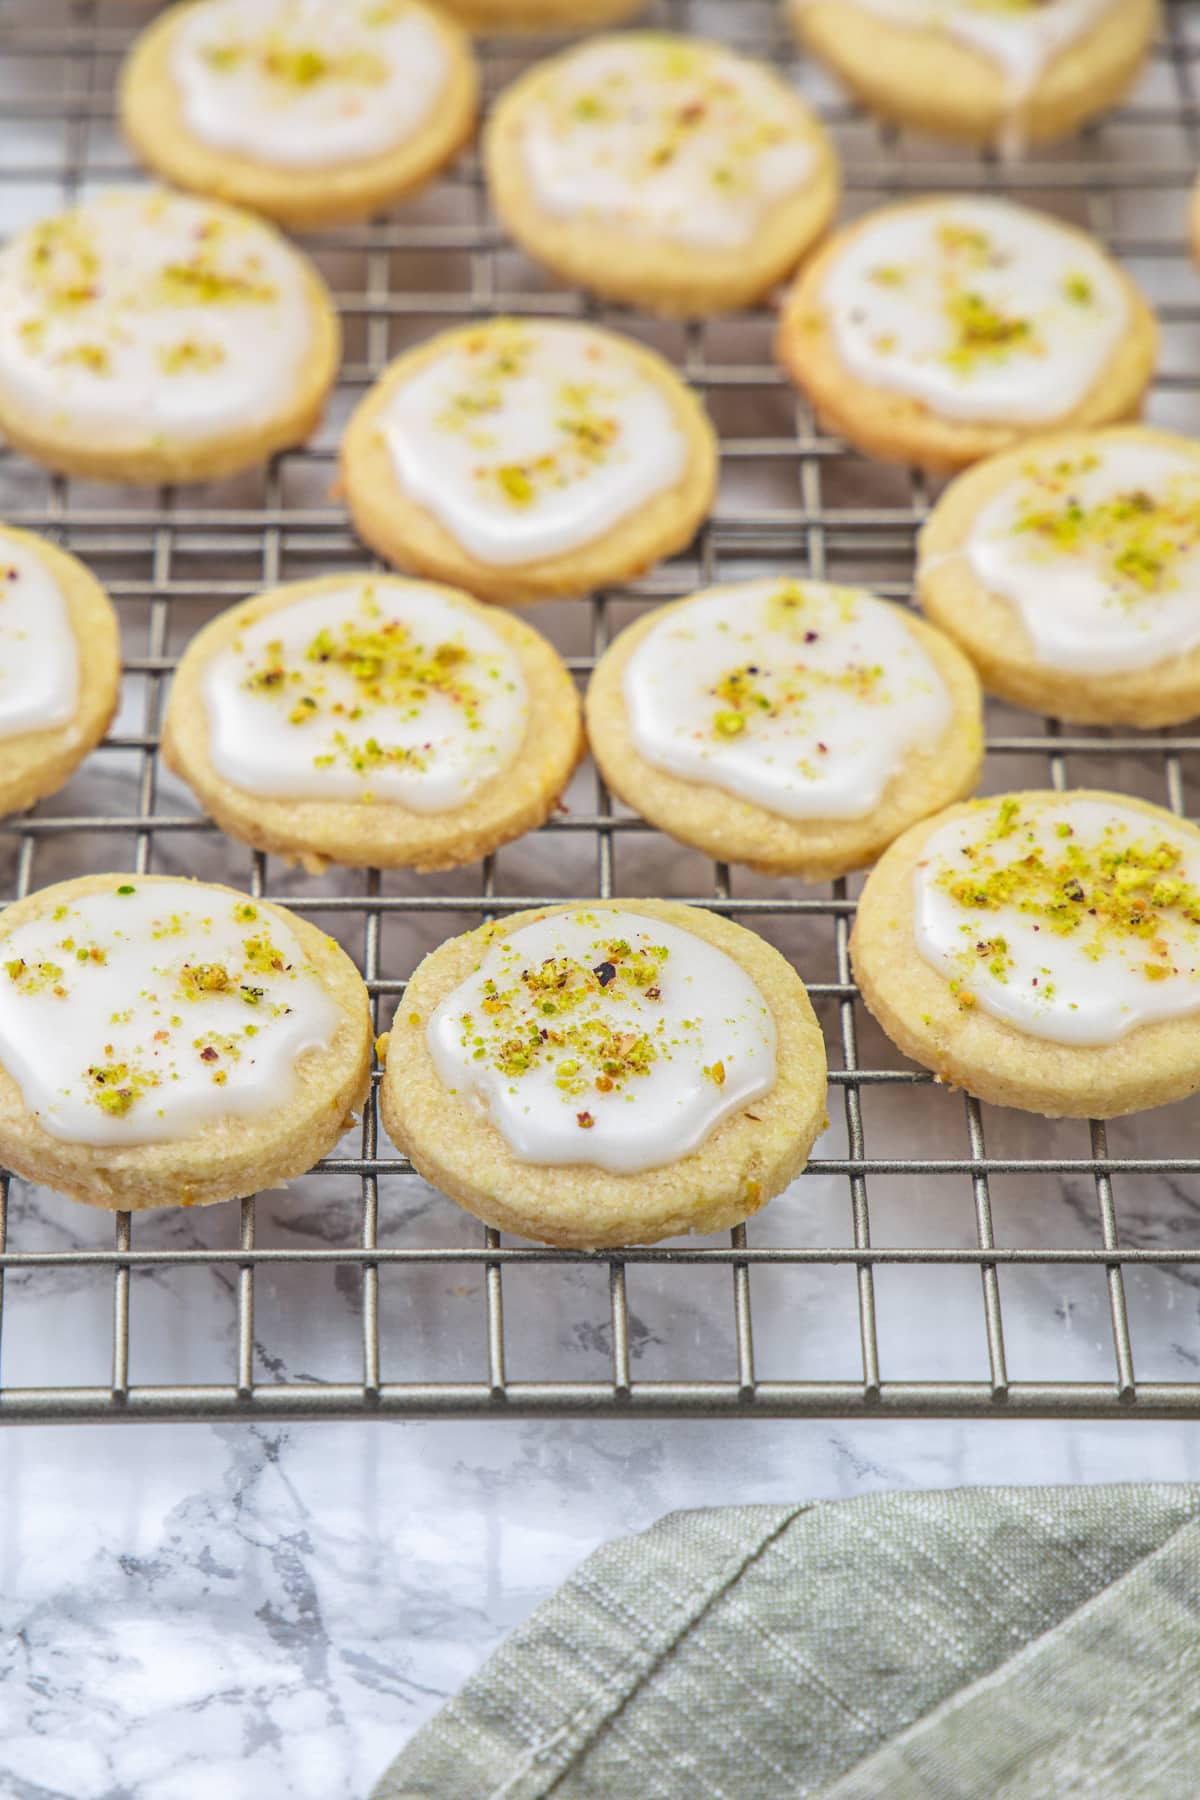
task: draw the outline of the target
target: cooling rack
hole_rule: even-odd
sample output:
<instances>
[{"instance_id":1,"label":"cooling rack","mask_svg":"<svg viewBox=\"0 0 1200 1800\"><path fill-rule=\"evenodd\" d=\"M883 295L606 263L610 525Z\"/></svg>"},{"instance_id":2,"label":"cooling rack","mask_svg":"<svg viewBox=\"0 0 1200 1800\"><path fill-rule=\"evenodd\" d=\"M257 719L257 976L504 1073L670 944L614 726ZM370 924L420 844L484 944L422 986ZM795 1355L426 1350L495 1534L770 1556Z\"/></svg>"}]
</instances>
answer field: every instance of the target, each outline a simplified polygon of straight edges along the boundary
<instances>
[{"instance_id":1,"label":"cooling rack","mask_svg":"<svg viewBox=\"0 0 1200 1800\"><path fill-rule=\"evenodd\" d=\"M705 396L723 435L723 482L716 514L689 553L635 585L536 614L582 679L615 630L645 607L709 582L785 571L866 584L900 601L909 598L914 538L934 495L919 475L871 466L822 433L771 366L768 313L678 328L595 305L550 283L506 243L488 213L477 161L468 158L427 196L370 225L307 239L339 298L348 356L331 418L311 446L242 481L146 494L60 480L0 453L0 518L45 532L91 562L118 603L126 652L122 707L107 743L61 794L0 827L0 898L104 866L227 879L319 920L360 962L381 1030L424 950L489 916L572 896L664 894L713 906L770 936L807 977L831 1051L831 1128L794 1189L731 1237L585 1256L500 1239L426 1188L385 1140L372 1101L359 1131L290 1192L190 1214L101 1216L14 1180L0 1186L0 1418L8 1421L459 1416L1196 1416L1200 1411L1200 1101L1113 1125L1058 1124L997 1112L939 1088L886 1045L858 1001L846 951L857 883L772 883L683 852L614 805L588 766L545 829L475 868L439 878L359 871L309 878L224 841L157 762L164 692L181 645L218 608L277 580L370 566L331 490L337 434L351 403L392 356L448 319L503 312L601 317L663 348ZM1015 166L880 130L847 107L817 71L797 61L772 0L659 0L651 21L721 37L792 69L833 128L845 160L850 213L904 192L973 186L1009 192L1097 230L1142 282L1161 311L1166 353L1151 416L1164 425L1200 432L1200 283L1186 247L1186 204L1200 158L1200 3L1175 0L1147 75L1130 104L1081 137ZM0 10L0 227L8 231L90 187L138 177L113 129L113 75L134 30L152 9L129 0L9 0ZM1189 813L1200 768L1200 734L1081 732L991 705L985 792L1020 785L1112 785ZM489 94L548 44L480 46ZM331 1306L350 1335L323 1363ZM217 1306L191 1304L199 1280Z\"/></svg>"}]
</instances>

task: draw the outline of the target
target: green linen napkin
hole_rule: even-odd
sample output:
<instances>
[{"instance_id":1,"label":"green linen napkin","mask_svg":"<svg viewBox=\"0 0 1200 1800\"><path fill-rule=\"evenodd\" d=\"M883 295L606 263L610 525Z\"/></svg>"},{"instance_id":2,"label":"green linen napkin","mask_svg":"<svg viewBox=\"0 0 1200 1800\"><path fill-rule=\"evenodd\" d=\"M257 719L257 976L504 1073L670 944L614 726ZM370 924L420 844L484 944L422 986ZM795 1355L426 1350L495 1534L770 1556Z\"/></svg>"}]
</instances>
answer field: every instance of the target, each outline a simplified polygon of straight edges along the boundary
<instances>
[{"instance_id":1,"label":"green linen napkin","mask_svg":"<svg viewBox=\"0 0 1200 1800\"><path fill-rule=\"evenodd\" d=\"M1107 1800L1194 1800L1200 1793L1200 1486L1132 1485L1085 1489L999 1489L872 1496L830 1505L740 1507L670 1515L644 1534L605 1545L512 1637L400 1755L375 1790L374 1800L806 1800L1053 1800L1078 1793Z\"/></svg>"}]
</instances>

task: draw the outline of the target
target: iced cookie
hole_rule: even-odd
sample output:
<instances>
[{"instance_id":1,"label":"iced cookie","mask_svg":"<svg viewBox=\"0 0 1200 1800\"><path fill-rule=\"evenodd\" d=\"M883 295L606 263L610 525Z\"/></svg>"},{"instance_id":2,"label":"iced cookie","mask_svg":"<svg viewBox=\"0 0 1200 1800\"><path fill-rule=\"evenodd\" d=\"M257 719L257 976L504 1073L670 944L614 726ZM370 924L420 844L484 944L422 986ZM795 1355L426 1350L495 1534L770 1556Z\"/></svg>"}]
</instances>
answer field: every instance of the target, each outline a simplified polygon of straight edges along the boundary
<instances>
[{"instance_id":1,"label":"iced cookie","mask_svg":"<svg viewBox=\"0 0 1200 1800\"><path fill-rule=\"evenodd\" d=\"M660 829L718 859L744 862L765 873L825 880L866 864L910 824L973 791L983 754L979 684L969 664L950 642L903 610L857 590L784 579L714 588L649 613L621 634L597 666L587 697L588 732L594 756L607 782L625 802Z\"/></svg>"},{"instance_id":2,"label":"iced cookie","mask_svg":"<svg viewBox=\"0 0 1200 1800\"><path fill-rule=\"evenodd\" d=\"M314 268L269 226L230 207L157 190L125 189L103 194L21 231L0 252L0 428L19 450L54 469L90 477L147 484L195 480L233 473L303 441L318 424L338 367L341 333L330 299Z\"/></svg>"},{"instance_id":3,"label":"iced cookie","mask_svg":"<svg viewBox=\"0 0 1200 1800\"><path fill-rule=\"evenodd\" d=\"M837 234L805 267L786 303L778 344L781 361L829 426L872 456L951 472L1037 433L1120 422L1137 414L1157 358L1157 326L1145 299L1095 239L1048 216L998 198L924 199L881 209Z\"/></svg>"},{"instance_id":4,"label":"iced cookie","mask_svg":"<svg viewBox=\"0 0 1200 1800\"><path fill-rule=\"evenodd\" d=\"M647 32L597 38L536 66L505 92L492 113L485 146L492 202L513 237L534 258L571 283L659 313L694 316L750 305L791 273L836 213L839 185L836 157L823 128L793 90L768 67L702 40Z\"/></svg>"},{"instance_id":5,"label":"iced cookie","mask_svg":"<svg viewBox=\"0 0 1200 1800\"><path fill-rule=\"evenodd\" d=\"M826 63L866 107L887 120L971 142L1014 147L1064 136L1120 100L1135 79L1153 40L1158 14L1156 0L789 0L792 21L806 48Z\"/></svg>"},{"instance_id":6,"label":"iced cookie","mask_svg":"<svg viewBox=\"0 0 1200 1800\"><path fill-rule=\"evenodd\" d=\"M512 916L444 944L423 962L409 983L387 1042L381 1103L386 1129L424 1177L489 1225L564 1247L602 1248L730 1227L754 1213L800 1171L826 1119L826 1061L823 1041L801 979L777 951L739 925L677 903L643 900L564 905Z\"/></svg>"},{"instance_id":7,"label":"iced cookie","mask_svg":"<svg viewBox=\"0 0 1200 1800\"><path fill-rule=\"evenodd\" d=\"M983 1100L1055 1116L1111 1117L1174 1100L1200 1089L1200 830L1160 808L1115 794L1082 791L1021 793L960 806L913 828L886 853L864 886L852 940L854 972L867 1006L902 1052Z\"/></svg>"},{"instance_id":8,"label":"iced cookie","mask_svg":"<svg viewBox=\"0 0 1200 1800\"><path fill-rule=\"evenodd\" d=\"M366 216L422 187L462 148L474 129L479 82L468 44L456 26L419 0L187 0L163 13L139 38L122 71L119 100L122 129L144 162L178 186L242 204L295 228Z\"/></svg>"},{"instance_id":9,"label":"iced cookie","mask_svg":"<svg viewBox=\"0 0 1200 1800\"><path fill-rule=\"evenodd\" d=\"M1161 431L1130 427L1044 440L980 465L961 476L943 495L921 535L917 585L925 612L970 656L988 689L1015 703L1077 722L1151 727L1179 723L1200 714L1200 444Z\"/></svg>"},{"instance_id":10,"label":"iced cookie","mask_svg":"<svg viewBox=\"0 0 1200 1800\"><path fill-rule=\"evenodd\" d=\"M583 592L631 577L688 545L712 506L717 470L717 441L702 405L664 360L629 339L589 325L533 320L499 319L446 332L398 358L359 405L342 440L342 486L356 528L367 543L391 562L497 602L512 604Z\"/></svg>"},{"instance_id":11,"label":"iced cookie","mask_svg":"<svg viewBox=\"0 0 1200 1800\"><path fill-rule=\"evenodd\" d=\"M166 877L108 874L59 883L7 907L0 928L0 1164L88 1204L124 1210L211 1203L251 1193L305 1172L336 1143L367 1096L371 1051L370 1015L365 985L344 952L325 934L285 910L226 888Z\"/></svg>"},{"instance_id":12,"label":"iced cookie","mask_svg":"<svg viewBox=\"0 0 1200 1800\"><path fill-rule=\"evenodd\" d=\"M543 822L553 809L583 750L580 706L572 679L552 646L520 619L445 588L386 576L335 576L278 588L224 612L192 639L176 674L164 727L163 752L225 832L319 872L328 862L440 869L469 862Z\"/></svg>"},{"instance_id":13,"label":"iced cookie","mask_svg":"<svg viewBox=\"0 0 1200 1800\"><path fill-rule=\"evenodd\" d=\"M61 788L102 737L116 711L120 677L120 650L117 620L108 596L79 560L28 532L0 526L0 815L20 811Z\"/></svg>"},{"instance_id":14,"label":"iced cookie","mask_svg":"<svg viewBox=\"0 0 1200 1800\"><path fill-rule=\"evenodd\" d=\"M645 9L646 0L442 0L443 8L471 31L504 33L517 31L576 32L619 22Z\"/></svg>"}]
</instances>

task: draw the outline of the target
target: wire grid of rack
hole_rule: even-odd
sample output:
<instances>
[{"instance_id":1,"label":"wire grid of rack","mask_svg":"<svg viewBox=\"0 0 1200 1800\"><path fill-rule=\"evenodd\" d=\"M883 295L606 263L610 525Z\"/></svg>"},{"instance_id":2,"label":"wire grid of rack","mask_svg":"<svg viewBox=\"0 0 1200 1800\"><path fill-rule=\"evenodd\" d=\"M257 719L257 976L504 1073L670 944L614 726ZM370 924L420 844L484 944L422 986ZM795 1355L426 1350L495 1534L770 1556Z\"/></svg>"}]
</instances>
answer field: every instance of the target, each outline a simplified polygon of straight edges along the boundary
<instances>
[{"instance_id":1,"label":"wire grid of rack","mask_svg":"<svg viewBox=\"0 0 1200 1800\"><path fill-rule=\"evenodd\" d=\"M1069 1128L997 1114L938 1088L889 1049L857 1001L846 950L857 884L768 883L679 852L613 804L589 769L574 784L566 809L515 853L441 880L347 871L310 879L224 842L156 763L164 690L182 642L213 610L279 579L369 566L330 490L337 430L351 401L399 349L452 318L502 311L603 317L664 347L708 400L724 437L722 500L690 553L631 587L537 614L583 678L617 626L643 607L723 577L794 571L864 583L906 600L915 535L932 497L919 475L873 468L824 435L771 367L769 314L676 328L606 309L551 284L507 246L488 213L477 161L469 157L428 196L373 224L308 240L337 294L347 329L347 361L332 418L314 443L243 483L142 495L53 478L0 455L0 517L47 532L92 563L118 602L127 653L124 703L111 739L63 794L0 828L4 897L99 866L214 874L318 917L358 957L382 1028L422 950L487 916L561 898L662 892L710 905L772 936L805 973L830 1042L832 1128L795 1190L731 1238L584 1256L501 1240L426 1191L381 1135L372 1101L360 1129L297 1190L321 1215L313 1236L251 1198L187 1237L124 1214L67 1239L42 1225L70 1204L7 1182L0 1196L0 1282L33 1320L32 1345L0 1390L0 1420L516 1416L1194 1416L1200 1412L1200 1328L1195 1321L1167 1380L1143 1377L1127 1289L1143 1275L1200 1286L1200 1152L1165 1155L1156 1122ZM1166 354L1154 416L1200 430L1200 287L1185 246L1186 203L1200 154L1200 5L1175 0L1146 80L1128 106L1080 139L1016 166L909 141L860 119L810 67L794 66L840 139L852 211L902 192L979 185L1032 199L1098 230L1144 281L1165 320ZM0 15L0 206L8 229L97 184L137 177L113 129L112 75L145 9L120 0L10 0ZM1119 784L1185 814L1200 765L1200 735L1079 732L992 707L987 786ZM201 1269L223 1280L232 1310L213 1378L177 1381L142 1365L130 1297L140 1279ZM1003 1287L1031 1269L1053 1283L1082 1274L1102 1287L1103 1355L1092 1378L1012 1374L1010 1345L1023 1313ZM292 1270L312 1279L333 1269L353 1315L357 1350L337 1379L298 1375L273 1354L255 1297ZM543 1346L528 1375L512 1366L513 1282L549 1283L566 1268L596 1275L607 1289L590 1343L599 1365L578 1378ZM967 1277L975 1298L930 1323L940 1351L931 1377L909 1379L881 1349L879 1283L914 1270ZM82 1379L42 1371L35 1319L46 1284L62 1277L104 1286L106 1324ZM652 21L718 36L781 64L795 60L773 0L659 0ZM451 1292L470 1301L454 1332L478 1346L478 1370L467 1377L423 1376L409 1356L417 1310ZM816 1280L836 1271L854 1350L849 1365L830 1375L803 1324ZM642 1328L627 1285L658 1275L704 1288L689 1331ZM489 93L546 44L480 46ZM1031 1230L1047 1182L1070 1194L1078 1231ZM465 1285L385 1303L383 1283L453 1276ZM905 1228L879 1232L880 1195L891 1183ZM1171 1131L1187 1152L1195 1108L1173 1109ZM537 1288L519 1315L526 1336L538 1310Z\"/></svg>"}]
</instances>

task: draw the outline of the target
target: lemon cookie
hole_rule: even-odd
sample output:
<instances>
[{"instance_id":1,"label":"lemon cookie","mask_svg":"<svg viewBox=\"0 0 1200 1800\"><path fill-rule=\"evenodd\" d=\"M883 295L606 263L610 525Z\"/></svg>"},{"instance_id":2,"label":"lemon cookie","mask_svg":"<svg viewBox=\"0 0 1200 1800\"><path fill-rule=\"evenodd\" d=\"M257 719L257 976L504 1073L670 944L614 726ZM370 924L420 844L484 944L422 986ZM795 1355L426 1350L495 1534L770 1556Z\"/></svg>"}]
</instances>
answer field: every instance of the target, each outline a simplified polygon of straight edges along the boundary
<instances>
[{"instance_id":1,"label":"lemon cookie","mask_svg":"<svg viewBox=\"0 0 1200 1800\"><path fill-rule=\"evenodd\" d=\"M829 426L873 456L950 472L1041 432L1116 423L1136 415L1154 370L1158 338L1154 316L1138 290L1094 238L1043 214L995 197L923 199L881 209L836 235L808 264L788 296L777 345L784 366Z\"/></svg>"},{"instance_id":2,"label":"lemon cookie","mask_svg":"<svg viewBox=\"0 0 1200 1800\"><path fill-rule=\"evenodd\" d=\"M108 874L73 880L40 891L6 908L0 930L0 1162L25 1177L93 1205L123 1210L211 1203L248 1194L305 1172L334 1145L367 1097L372 1033L366 989L353 965L330 937L281 908L222 887L166 877Z\"/></svg>"},{"instance_id":3,"label":"lemon cookie","mask_svg":"<svg viewBox=\"0 0 1200 1800\"><path fill-rule=\"evenodd\" d=\"M854 971L867 1006L903 1053L984 1100L1054 1116L1110 1117L1175 1100L1200 1089L1200 831L1161 808L1120 795L1082 791L1021 793L960 806L913 828L886 853L865 884L851 943Z\"/></svg>"},{"instance_id":4,"label":"lemon cookie","mask_svg":"<svg viewBox=\"0 0 1200 1800\"><path fill-rule=\"evenodd\" d=\"M582 592L631 577L686 546L711 508L717 473L717 441L701 403L661 357L629 339L591 325L535 320L498 319L442 333L394 361L352 416L341 447L342 484L351 515L362 538L389 561L491 600L511 604Z\"/></svg>"},{"instance_id":5,"label":"lemon cookie","mask_svg":"<svg viewBox=\"0 0 1200 1800\"><path fill-rule=\"evenodd\" d=\"M1200 443L1147 428L1127 427L1043 440L970 469L946 491L920 535L918 589L925 612L971 657L988 689L1010 701L1074 721L1151 727L1178 723L1200 714Z\"/></svg>"},{"instance_id":6,"label":"lemon cookie","mask_svg":"<svg viewBox=\"0 0 1200 1800\"><path fill-rule=\"evenodd\" d=\"M179 186L245 205L295 228L364 217L422 187L456 154L472 135L478 103L478 77L467 42L458 27L419 0L187 0L163 13L139 38L122 71L118 100L124 133L144 162Z\"/></svg>"},{"instance_id":7,"label":"lemon cookie","mask_svg":"<svg viewBox=\"0 0 1200 1800\"><path fill-rule=\"evenodd\" d=\"M517 31L575 32L619 22L645 10L646 0L441 0L444 9L472 31L505 33Z\"/></svg>"},{"instance_id":8,"label":"lemon cookie","mask_svg":"<svg viewBox=\"0 0 1200 1800\"><path fill-rule=\"evenodd\" d=\"M981 697L974 671L952 643L904 611L863 592L811 582L775 579L714 588L650 613L622 633L597 666L587 697L588 732L594 756L607 782L625 802L659 828L718 859L744 862L765 873L825 880L864 865L910 824L974 790L982 756Z\"/></svg>"},{"instance_id":9,"label":"lemon cookie","mask_svg":"<svg viewBox=\"0 0 1200 1800\"><path fill-rule=\"evenodd\" d=\"M340 331L328 294L313 267L266 224L236 209L158 190L128 189L105 193L19 232L0 252L0 428L18 449L52 468L79 475L148 484L194 480L232 473L304 440L319 421L340 360Z\"/></svg>"},{"instance_id":10,"label":"lemon cookie","mask_svg":"<svg viewBox=\"0 0 1200 1800\"><path fill-rule=\"evenodd\" d=\"M1136 78L1152 42L1158 18L1157 0L978 0L789 0L791 18L801 39L871 111L891 121L970 142L1014 147L1064 136L1120 100Z\"/></svg>"},{"instance_id":11,"label":"lemon cookie","mask_svg":"<svg viewBox=\"0 0 1200 1800\"><path fill-rule=\"evenodd\" d=\"M583 750L580 707L573 681L551 645L523 621L448 589L387 576L337 576L285 586L223 612L191 641L176 673L163 730L164 756L192 787L214 820L232 836L320 871L328 862L441 869L472 861L542 822L553 809Z\"/></svg>"},{"instance_id":12,"label":"lemon cookie","mask_svg":"<svg viewBox=\"0 0 1200 1800\"><path fill-rule=\"evenodd\" d=\"M738 925L676 902L585 902L518 914L443 945L421 964L409 984L388 1038L380 1105L389 1134L423 1176L488 1224L562 1247L600 1248L728 1227L748 1218L798 1174L826 1120L826 1061L823 1041L802 981L776 950Z\"/></svg>"},{"instance_id":13,"label":"lemon cookie","mask_svg":"<svg viewBox=\"0 0 1200 1800\"><path fill-rule=\"evenodd\" d=\"M13 813L60 789L102 737L116 711L120 678L120 650L117 620L108 596L79 560L28 532L0 526L0 813Z\"/></svg>"},{"instance_id":14,"label":"lemon cookie","mask_svg":"<svg viewBox=\"0 0 1200 1800\"><path fill-rule=\"evenodd\" d=\"M664 314L694 316L750 305L792 272L835 215L840 185L833 146L811 111L773 70L716 44L657 32L599 37L536 66L504 92L490 118L485 159L493 204L513 237L533 257L573 284Z\"/></svg>"}]
</instances>

